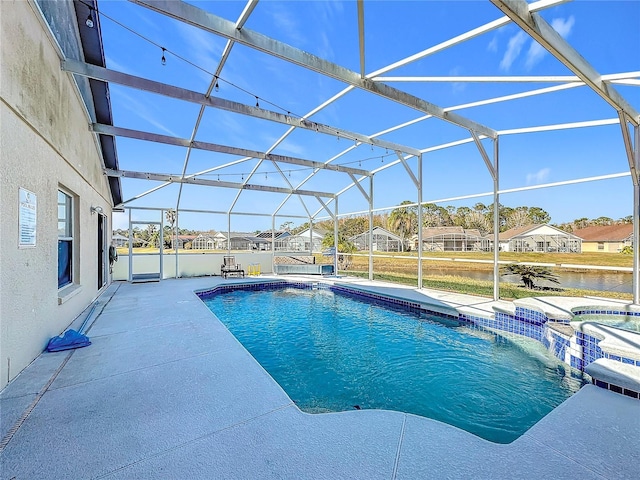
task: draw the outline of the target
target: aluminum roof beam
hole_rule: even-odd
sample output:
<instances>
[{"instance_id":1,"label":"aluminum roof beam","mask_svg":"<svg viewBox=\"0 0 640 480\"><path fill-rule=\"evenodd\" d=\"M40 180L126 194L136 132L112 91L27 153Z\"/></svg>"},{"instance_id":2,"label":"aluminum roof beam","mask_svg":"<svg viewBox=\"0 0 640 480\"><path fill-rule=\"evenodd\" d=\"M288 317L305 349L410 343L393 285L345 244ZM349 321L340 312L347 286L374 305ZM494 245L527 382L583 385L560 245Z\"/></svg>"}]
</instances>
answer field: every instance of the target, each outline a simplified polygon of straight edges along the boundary
<instances>
[{"instance_id":1,"label":"aluminum roof beam","mask_svg":"<svg viewBox=\"0 0 640 480\"><path fill-rule=\"evenodd\" d=\"M357 0L358 24L359 47L360 65L360 76L363 80L365 77L365 34L364 11L364 0Z\"/></svg>"},{"instance_id":2,"label":"aluminum roof beam","mask_svg":"<svg viewBox=\"0 0 640 480\"><path fill-rule=\"evenodd\" d=\"M376 82L381 81L432 83L444 82L493 83L561 83L574 82L585 83L578 76L570 75L548 75L528 76L522 75L520 76L381 76L371 79ZM640 76L640 72L636 71L622 74L601 75L601 80L613 83L635 84L637 82L636 77Z\"/></svg>"},{"instance_id":3,"label":"aluminum roof beam","mask_svg":"<svg viewBox=\"0 0 640 480\"><path fill-rule=\"evenodd\" d=\"M68 59L61 62L62 70L87 77L114 83L184 101L287 125L333 136L337 136L362 143L415 155L419 154L419 150L414 148L375 138L362 134L315 122L288 114L284 114L216 97L212 97L198 92L116 71Z\"/></svg>"},{"instance_id":4,"label":"aluminum roof beam","mask_svg":"<svg viewBox=\"0 0 640 480\"><path fill-rule=\"evenodd\" d=\"M316 197L334 198L337 196L332 193L307 190L300 190L269 186L253 184L246 184L234 182L219 181L194 177L183 177L179 174L175 175L121 170L105 169L106 175L110 177L130 178L173 183L189 184L246 190L277 193L302 195Z\"/></svg>"},{"instance_id":5,"label":"aluminum roof beam","mask_svg":"<svg viewBox=\"0 0 640 480\"><path fill-rule=\"evenodd\" d=\"M371 174L367 170L345 166L329 164L293 157L265 153L237 147L228 146L205 142L197 141L192 142L187 139L163 135L101 124L92 124L91 128L93 132L142 140L172 145L233 155L246 156L254 158L324 170L369 176Z\"/></svg>"},{"instance_id":6,"label":"aluminum roof beam","mask_svg":"<svg viewBox=\"0 0 640 480\"><path fill-rule=\"evenodd\" d=\"M466 129L475 131L488 137L494 138L498 135L493 129L456 114L444 111L441 107L382 83L374 82L367 78L362 78L358 73L259 33L248 29L237 30L233 22L216 16L190 4L167 0L150 1L146 0L130 0L133 2L175 19L210 32L219 35L278 58L314 71L409 107L432 115L436 117Z\"/></svg>"},{"instance_id":7,"label":"aluminum roof beam","mask_svg":"<svg viewBox=\"0 0 640 480\"><path fill-rule=\"evenodd\" d=\"M528 4L523 0L491 0L492 3L535 40L574 73L617 111L625 113L634 126L638 126L640 122L640 115L612 86L607 84L602 80L602 76L572 47L537 13L530 13Z\"/></svg>"}]
</instances>

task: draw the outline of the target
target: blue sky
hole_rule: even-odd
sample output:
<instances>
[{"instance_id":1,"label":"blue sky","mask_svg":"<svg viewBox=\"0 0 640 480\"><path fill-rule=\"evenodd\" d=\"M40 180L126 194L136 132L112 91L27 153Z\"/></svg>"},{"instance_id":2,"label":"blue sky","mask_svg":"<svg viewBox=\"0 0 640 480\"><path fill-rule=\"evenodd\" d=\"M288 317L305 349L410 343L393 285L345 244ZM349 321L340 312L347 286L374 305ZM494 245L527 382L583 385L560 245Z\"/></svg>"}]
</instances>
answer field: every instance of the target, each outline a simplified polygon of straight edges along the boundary
<instances>
[{"instance_id":1,"label":"blue sky","mask_svg":"<svg viewBox=\"0 0 640 480\"><path fill-rule=\"evenodd\" d=\"M107 68L202 92L208 88L226 43L224 39L125 1L98 2ZM510 189L629 171L619 124L584 128L500 136L500 189ZM368 74L503 16L489 1L365 1L365 70ZM640 75L640 0L623 1L573 1L541 10L540 15L602 75L634 71L636 84ZM220 75L218 97L254 106L257 98L261 107L300 116L308 113L347 87L341 82L236 44ZM286 1L260 1L244 26L355 71L360 69L356 2ZM570 71L513 24L507 25L383 74L396 77L437 76L518 76L571 75ZM483 106L455 109L456 113L498 131L565 123L616 119L617 113L587 86ZM500 203L509 206L538 206L548 211L556 224L577 218L607 216L616 219L632 214L632 184L629 176L609 180L503 194ZM114 125L183 138L191 137L198 116L199 106L111 84ZM424 202L490 192L493 182L473 142L424 154ZM426 114L356 88L309 119L369 136L422 117ZM270 150L287 130L286 126L218 110L206 109L196 136L197 140L263 151ZM389 80L384 83L445 108L557 85L553 83L406 82ZM185 164L187 149L122 138L117 138L118 156L122 170L180 174ZM421 150L469 138L467 130L431 117L379 138ZM273 153L324 162L354 145L352 141L298 129L274 148ZM401 164L375 174L374 208L390 207L406 200L417 201L417 192ZM187 185L182 190L180 208L227 211L237 195L235 190ZM306 168L281 164L283 179L272 163L263 162L250 183L287 187L287 181L296 186L310 173ZM369 170L379 168L395 159L383 149L361 145L333 161ZM272 213L285 198L281 194L242 192L233 211ZM193 173L232 162L240 157L192 150L186 172ZM132 202L127 206L175 208L179 187L174 184ZM335 192L352 183L346 174L322 172L303 185L304 189ZM227 230L226 215L182 214L181 225L186 228ZM196 2L198 8L235 22L246 4L234 1ZM258 162L253 160L215 171L205 178L242 182ZM271 228L271 218L233 215L231 229L252 231ZM340 213L367 210L367 203L358 189L352 188L339 197ZM122 179L125 200L157 187L158 182ZM275 227L288 220L284 215L307 215L301 200L292 197L282 208ZM640 85L614 85L631 106L640 111ZM493 202L489 196L440 203L457 207ZM314 197L303 200L311 214L321 207ZM133 218L154 221L158 216L139 212ZM126 217L115 216L115 227L126 227ZM161 65L162 47L166 48L166 65ZM494 147L483 141L491 156ZM416 159L407 161L416 172Z\"/></svg>"}]
</instances>

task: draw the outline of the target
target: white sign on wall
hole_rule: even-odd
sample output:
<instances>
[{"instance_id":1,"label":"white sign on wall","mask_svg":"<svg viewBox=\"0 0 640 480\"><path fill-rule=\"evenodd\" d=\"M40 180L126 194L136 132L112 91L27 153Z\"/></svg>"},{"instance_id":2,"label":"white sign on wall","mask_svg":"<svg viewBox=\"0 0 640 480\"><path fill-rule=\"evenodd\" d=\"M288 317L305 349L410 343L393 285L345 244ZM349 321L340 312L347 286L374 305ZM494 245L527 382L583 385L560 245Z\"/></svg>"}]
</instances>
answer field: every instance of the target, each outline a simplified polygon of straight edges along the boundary
<instances>
[{"instance_id":1,"label":"white sign on wall","mask_svg":"<svg viewBox=\"0 0 640 480\"><path fill-rule=\"evenodd\" d=\"M19 188L19 247L36 247L36 238L37 198L34 193L22 188Z\"/></svg>"}]
</instances>

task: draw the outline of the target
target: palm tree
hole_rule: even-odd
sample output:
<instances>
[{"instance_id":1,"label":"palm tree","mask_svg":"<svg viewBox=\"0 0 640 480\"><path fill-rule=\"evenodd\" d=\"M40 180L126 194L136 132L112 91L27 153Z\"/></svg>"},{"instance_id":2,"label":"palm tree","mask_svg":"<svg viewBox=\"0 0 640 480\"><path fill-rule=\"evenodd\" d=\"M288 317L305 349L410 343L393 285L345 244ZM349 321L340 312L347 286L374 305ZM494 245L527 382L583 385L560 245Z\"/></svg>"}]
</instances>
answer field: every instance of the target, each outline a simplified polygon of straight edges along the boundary
<instances>
[{"instance_id":1,"label":"palm tree","mask_svg":"<svg viewBox=\"0 0 640 480\"><path fill-rule=\"evenodd\" d=\"M343 235L339 231L338 236L338 270L345 270L349 268L352 259L351 255L340 255L340 253L345 253L349 254L356 251L356 246ZM322 244L323 248L329 248L334 247L334 237L333 233L328 233L323 237Z\"/></svg>"},{"instance_id":2,"label":"palm tree","mask_svg":"<svg viewBox=\"0 0 640 480\"><path fill-rule=\"evenodd\" d=\"M173 228L176 221L176 211L173 209L168 209L165 213L166 220L169 225L169 232L168 239L163 239L164 243L169 245L169 248L171 248L172 243L177 247L177 241L171 242L172 236L175 235L174 228ZM163 236L164 238L164 231Z\"/></svg>"},{"instance_id":3,"label":"palm tree","mask_svg":"<svg viewBox=\"0 0 640 480\"><path fill-rule=\"evenodd\" d=\"M388 225L391 230L398 232L402 240L402 246L404 251L405 239L407 234L413 233L417 223L416 206L401 206L413 204L413 202L406 200L401 203L399 208L394 209L391 213L388 220L389 224Z\"/></svg>"},{"instance_id":4,"label":"palm tree","mask_svg":"<svg viewBox=\"0 0 640 480\"><path fill-rule=\"evenodd\" d=\"M501 275L520 275L522 281L525 287L529 289L535 289L534 279L545 280L556 284L560 284L557 275L551 272L551 270L545 267L511 263L503 267Z\"/></svg>"},{"instance_id":5,"label":"palm tree","mask_svg":"<svg viewBox=\"0 0 640 480\"><path fill-rule=\"evenodd\" d=\"M148 246L153 247L155 247L158 243L159 237L159 233L157 229L155 224L148 224L147 229L147 236Z\"/></svg>"}]
</instances>

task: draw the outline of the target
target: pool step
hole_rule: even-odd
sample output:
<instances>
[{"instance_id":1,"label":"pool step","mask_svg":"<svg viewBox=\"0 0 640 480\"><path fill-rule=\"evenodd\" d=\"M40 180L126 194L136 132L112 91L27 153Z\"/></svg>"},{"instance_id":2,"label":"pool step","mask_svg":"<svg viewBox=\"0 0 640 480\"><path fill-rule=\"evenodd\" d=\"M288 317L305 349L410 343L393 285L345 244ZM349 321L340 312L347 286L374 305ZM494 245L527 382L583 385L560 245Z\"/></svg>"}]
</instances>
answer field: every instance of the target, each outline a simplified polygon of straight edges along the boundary
<instances>
[{"instance_id":1,"label":"pool step","mask_svg":"<svg viewBox=\"0 0 640 480\"><path fill-rule=\"evenodd\" d=\"M617 361L604 358L600 358L587 366L584 371L591 376L595 385L636 399L640 398L640 368L622 363Z\"/></svg>"}]
</instances>

